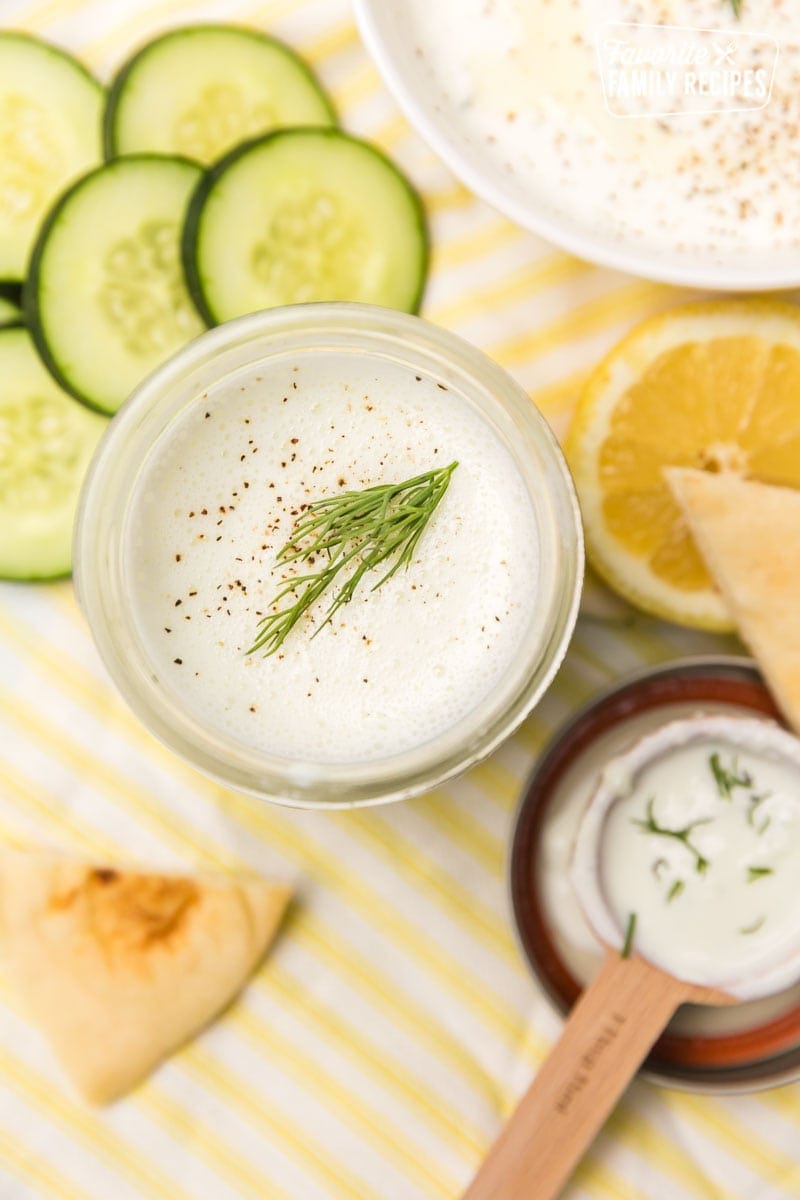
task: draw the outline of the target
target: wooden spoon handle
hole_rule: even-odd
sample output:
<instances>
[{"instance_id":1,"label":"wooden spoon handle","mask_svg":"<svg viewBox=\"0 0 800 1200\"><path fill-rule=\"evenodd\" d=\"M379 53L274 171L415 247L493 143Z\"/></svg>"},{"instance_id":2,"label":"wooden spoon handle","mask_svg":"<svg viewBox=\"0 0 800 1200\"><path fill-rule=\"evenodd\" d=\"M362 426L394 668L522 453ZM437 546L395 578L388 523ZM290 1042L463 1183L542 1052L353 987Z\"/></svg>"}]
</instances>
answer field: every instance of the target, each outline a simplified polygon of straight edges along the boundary
<instances>
[{"instance_id":1,"label":"wooden spoon handle","mask_svg":"<svg viewBox=\"0 0 800 1200\"><path fill-rule=\"evenodd\" d=\"M581 1158L664 1027L690 988L637 956L625 958L610 950L600 971L573 1008L563 1032L464 1195L465 1200L555 1200Z\"/></svg>"}]
</instances>

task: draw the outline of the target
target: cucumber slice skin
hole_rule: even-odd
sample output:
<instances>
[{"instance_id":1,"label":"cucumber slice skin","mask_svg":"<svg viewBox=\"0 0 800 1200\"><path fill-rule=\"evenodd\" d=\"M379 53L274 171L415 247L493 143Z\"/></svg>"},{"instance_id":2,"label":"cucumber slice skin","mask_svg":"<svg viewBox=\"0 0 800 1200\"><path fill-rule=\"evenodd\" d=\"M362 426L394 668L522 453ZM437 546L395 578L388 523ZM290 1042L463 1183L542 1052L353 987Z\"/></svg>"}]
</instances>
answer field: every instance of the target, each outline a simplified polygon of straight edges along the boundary
<instances>
[{"instance_id":1,"label":"cucumber slice skin","mask_svg":"<svg viewBox=\"0 0 800 1200\"><path fill-rule=\"evenodd\" d=\"M22 52L33 49L37 53L49 56L58 63L60 68L66 66L84 83L90 85L90 90L95 93L97 102L97 120L96 153L93 159L98 163L102 162L103 154L102 118L106 95L106 90L85 65L64 49L26 31L12 29L0 31L0 52L4 46L17 44ZM0 289L5 293L11 289L11 298L15 299L12 291L24 285L24 270L9 270L6 266L0 265ZM53 201L64 188L60 187L52 195ZM71 181L76 178L77 173L73 170L71 174ZM92 164L87 159L84 170ZM3 80L0 74L0 85Z\"/></svg>"},{"instance_id":2,"label":"cucumber slice skin","mask_svg":"<svg viewBox=\"0 0 800 1200\"><path fill-rule=\"evenodd\" d=\"M29 273L23 287L22 304L23 318L30 331L41 359L55 380L63 390L90 409L104 416L112 416L120 405L106 403L77 385L65 371L51 346L42 309L42 300L49 238L76 197L99 177L110 171L127 170L136 164L161 163L179 164L198 176L202 171L195 162L175 156L143 155L127 156L111 163L104 163L79 179L59 198L42 227L31 257ZM141 378L150 372L144 368Z\"/></svg>"},{"instance_id":3,"label":"cucumber slice skin","mask_svg":"<svg viewBox=\"0 0 800 1200\"><path fill-rule=\"evenodd\" d=\"M120 69L110 85L103 120L103 141L105 157L108 161L131 151L120 145L119 121L122 109L131 80L151 56L169 43L205 34L237 35L284 55L292 64L319 100L321 109L319 123L322 127L326 121L333 126L337 125L338 118L331 100L309 65L286 43L262 31L242 26L209 22L183 26L156 37L140 48ZM236 139L236 144L250 139L246 135ZM134 153L147 152L135 148Z\"/></svg>"},{"instance_id":4,"label":"cucumber slice skin","mask_svg":"<svg viewBox=\"0 0 800 1200\"><path fill-rule=\"evenodd\" d=\"M4 441L11 444L10 455L18 458L17 470L24 472L29 462L41 467L32 480L33 498L20 504L6 503L7 488L13 497L15 463L0 456L0 578L18 582L47 581L69 577L71 569L73 523L83 480L90 459L109 421L91 412L62 391L47 373L39 360L28 331L20 327L0 328L0 431L9 422ZM55 494L48 498L36 494L37 486L47 488L47 463L56 476L52 483ZM38 419L46 423L44 437L53 439L51 445L36 440L42 433L34 427ZM41 408L27 416L25 400ZM37 461L37 448L42 450L42 459ZM25 426L29 418L34 429ZM20 487L25 487L24 475Z\"/></svg>"},{"instance_id":5,"label":"cucumber slice skin","mask_svg":"<svg viewBox=\"0 0 800 1200\"><path fill-rule=\"evenodd\" d=\"M386 154L376 146L337 128L305 126L277 130L245 142L236 147L205 172L190 201L186 216L182 244L184 272L190 294L203 320L211 327L230 319L235 314L221 314L215 308L202 272L198 254L204 210L215 189L231 168L252 151L279 144L282 140L320 137L345 144L350 143L370 153L389 170L406 191L412 220L411 232L418 240L417 286L405 310L411 313L419 312L425 290L430 256L430 242L425 209L420 196L406 176Z\"/></svg>"}]
</instances>

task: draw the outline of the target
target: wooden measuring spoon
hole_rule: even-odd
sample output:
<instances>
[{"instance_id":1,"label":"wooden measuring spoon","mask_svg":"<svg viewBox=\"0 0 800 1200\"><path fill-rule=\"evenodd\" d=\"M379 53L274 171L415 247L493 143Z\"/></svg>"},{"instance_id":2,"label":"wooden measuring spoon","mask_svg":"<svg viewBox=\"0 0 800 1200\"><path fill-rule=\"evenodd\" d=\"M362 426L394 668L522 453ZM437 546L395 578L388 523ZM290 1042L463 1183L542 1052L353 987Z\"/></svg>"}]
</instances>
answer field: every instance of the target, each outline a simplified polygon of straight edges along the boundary
<instances>
[{"instance_id":1,"label":"wooden measuring spoon","mask_svg":"<svg viewBox=\"0 0 800 1200\"><path fill-rule=\"evenodd\" d=\"M737 1001L719 989L695 985L674 977L635 954L624 958L619 951L609 949L600 971L576 1003L558 1041L493 1146L462 1200L555 1200L663 1029L681 1003L727 1005Z\"/></svg>"}]
</instances>

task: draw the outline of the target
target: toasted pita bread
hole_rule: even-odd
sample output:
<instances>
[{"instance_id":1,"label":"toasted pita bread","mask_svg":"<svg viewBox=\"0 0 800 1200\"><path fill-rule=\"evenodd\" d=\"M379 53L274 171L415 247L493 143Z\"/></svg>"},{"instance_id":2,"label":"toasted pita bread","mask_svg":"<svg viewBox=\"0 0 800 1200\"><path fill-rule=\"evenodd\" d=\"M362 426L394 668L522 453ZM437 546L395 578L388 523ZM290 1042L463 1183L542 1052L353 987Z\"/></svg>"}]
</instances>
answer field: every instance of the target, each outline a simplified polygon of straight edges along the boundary
<instances>
[{"instance_id":1,"label":"toasted pita bread","mask_svg":"<svg viewBox=\"0 0 800 1200\"><path fill-rule=\"evenodd\" d=\"M664 471L674 494L685 513L695 541L732 614L743 640L748 644L789 723L800 733L800 490L747 481L734 474L712 474L693 470L672 468Z\"/></svg>"},{"instance_id":2,"label":"toasted pita bread","mask_svg":"<svg viewBox=\"0 0 800 1200\"><path fill-rule=\"evenodd\" d=\"M234 879L220 875L176 876L93 866L51 853L2 849L0 853L0 962L31 1019L40 1026L78 1091L92 1103L107 1103L137 1084L161 1059L204 1026L237 993L271 942L288 902L290 888L252 878Z\"/></svg>"}]
</instances>

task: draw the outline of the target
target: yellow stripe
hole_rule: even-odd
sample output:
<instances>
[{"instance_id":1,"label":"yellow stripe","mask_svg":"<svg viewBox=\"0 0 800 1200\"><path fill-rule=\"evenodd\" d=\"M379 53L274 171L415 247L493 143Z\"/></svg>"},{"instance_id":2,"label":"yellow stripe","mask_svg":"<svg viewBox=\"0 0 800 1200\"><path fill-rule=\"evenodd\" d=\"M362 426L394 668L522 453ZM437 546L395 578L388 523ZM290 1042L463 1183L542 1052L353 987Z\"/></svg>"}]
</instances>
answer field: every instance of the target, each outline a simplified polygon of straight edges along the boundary
<instances>
[{"instance_id":1,"label":"yellow stripe","mask_svg":"<svg viewBox=\"0 0 800 1200\"><path fill-rule=\"evenodd\" d=\"M488 759L472 768L467 777L470 782L482 789L487 802L505 811L513 807L518 800L522 781L499 761L496 756Z\"/></svg>"},{"instance_id":2,"label":"yellow stripe","mask_svg":"<svg viewBox=\"0 0 800 1200\"><path fill-rule=\"evenodd\" d=\"M800 1162L789 1163L784 1154L769 1144L749 1126L745 1126L735 1119L730 1109L724 1109L708 1098L670 1092L664 1092L663 1097L668 1106L683 1118L700 1128L730 1155L745 1164L765 1181L788 1190L791 1197L800 1194Z\"/></svg>"},{"instance_id":3,"label":"yellow stripe","mask_svg":"<svg viewBox=\"0 0 800 1200\"><path fill-rule=\"evenodd\" d=\"M579 707L590 697L595 689L593 685L581 676L574 661L568 657L560 667L558 676L550 692L551 699L556 698L562 701L568 701L571 709ZM516 741L532 754L538 756L553 732L550 726L534 711L519 728L514 736Z\"/></svg>"},{"instance_id":4,"label":"yellow stripe","mask_svg":"<svg viewBox=\"0 0 800 1200\"><path fill-rule=\"evenodd\" d=\"M160 20L165 14L165 8L161 0L155 2L139 7L136 12L123 22L116 25L100 37L90 38L80 44L80 56L91 64L95 64L107 54L113 50L126 58L151 36L156 36L153 32L155 25L160 29L179 25L178 15L191 18L191 14L196 11L196 3L192 0L171 0L168 11L170 20L164 23Z\"/></svg>"},{"instance_id":5,"label":"yellow stripe","mask_svg":"<svg viewBox=\"0 0 800 1200\"><path fill-rule=\"evenodd\" d=\"M526 237L523 231L509 221L496 219L479 228L448 238L443 237L434 243L432 254L432 268L433 272L454 267L489 254L515 241L520 242ZM429 208L435 209L435 196L429 199ZM456 194L450 193L451 198Z\"/></svg>"},{"instance_id":6,"label":"yellow stripe","mask_svg":"<svg viewBox=\"0 0 800 1200\"><path fill-rule=\"evenodd\" d=\"M570 665L574 666L577 659L587 665L600 675L604 683L609 682L616 677L617 673L609 662L603 658L588 644L588 638L583 630L579 630L573 640L569 653Z\"/></svg>"},{"instance_id":7,"label":"yellow stripe","mask_svg":"<svg viewBox=\"0 0 800 1200\"><path fill-rule=\"evenodd\" d=\"M503 840L494 836L472 816L467 807L441 787L414 800L408 802L422 818L428 821L438 829L454 844L462 848L492 876L501 876L504 868L505 845Z\"/></svg>"},{"instance_id":8,"label":"yellow stripe","mask_svg":"<svg viewBox=\"0 0 800 1200\"><path fill-rule=\"evenodd\" d=\"M78 0L51 0L51 3L44 2L36 5L33 11L26 12L19 24L19 28L24 28L32 32L39 32L48 25L61 18L79 11L79 5Z\"/></svg>"},{"instance_id":9,"label":"yellow stripe","mask_svg":"<svg viewBox=\"0 0 800 1200\"><path fill-rule=\"evenodd\" d=\"M77 826L78 816L66 809L63 813L59 809L60 798L28 782L5 762L0 762L0 783L6 791L13 790L17 798L30 808L41 819L42 827L49 833L53 826L68 840L68 844L78 843L85 846L95 854L106 855L111 849L116 855L119 851L118 845L98 836L90 830Z\"/></svg>"},{"instance_id":10,"label":"yellow stripe","mask_svg":"<svg viewBox=\"0 0 800 1200\"><path fill-rule=\"evenodd\" d=\"M361 1051L365 1032L332 1007L326 1007L277 964L272 963L269 972L269 988L293 1011L301 1014L306 1022L323 1030L325 1038L341 1052L349 1056L365 1074L370 1075L383 1089L390 1080L395 1094L418 1119L421 1115L434 1132L461 1153L477 1154L482 1148L486 1136L481 1129L474 1128L432 1098L427 1084L413 1081L403 1070L403 1064L393 1055L390 1046L382 1045L377 1050L367 1046Z\"/></svg>"},{"instance_id":11,"label":"yellow stripe","mask_svg":"<svg viewBox=\"0 0 800 1200\"><path fill-rule=\"evenodd\" d=\"M370 61L360 64L353 70L345 83L338 84L328 89L334 100L335 106L339 112L344 112L363 102L368 98L377 94L381 86L380 76Z\"/></svg>"},{"instance_id":12,"label":"yellow stripe","mask_svg":"<svg viewBox=\"0 0 800 1200\"><path fill-rule=\"evenodd\" d=\"M425 191L425 205L428 212L444 212L450 209L468 209L473 204L477 206L477 201L474 195L462 184L454 183L440 191ZM438 246L433 248L438 251Z\"/></svg>"},{"instance_id":13,"label":"yellow stripe","mask_svg":"<svg viewBox=\"0 0 800 1200\"><path fill-rule=\"evenodd\" d=\"M645 1193L632 1185L627 1178L623 1179L619 1177L600 1161L596 1152L590 1151L580 1164L573 1178L573 1184L587 1190L591 1184L592 1193L605 1197L609 1200L655 1200L655 1192Z\"/></svg>"},{"instance_id":14,"label":"yellow stripe","mask_svg":"<svg viewBox=\"0 0 800 1200\"><path fill-rule=\"evenodd\" d=\"M224 1179L232 1185L237 1196L251 1200L296 1200L293 1196L277 1185L272 1177L254 1167L212 1130L208 1123L198 1124L197 1114L184 1108L155 1086L147 1085L137 1095L137 1105L193 1155L204 1159L220 1178Z\"/></svg>"},{"instance_id":15,"label":"yellow stripe","mask_svg":"<svg viewBox=\"0 0 800 1200\"><path fill-rule=\"evenodd\" d=\"M405 139L411 135L411 128L403 115L399 114L388 121L375 128L371 133L371 138L387 153L394 150ZM425 207L430 211L437 211L437 205L432 202L432 198L429 193L425 198ZM472 199L467 192L470 201Z\"/></svg>"},{"instance_id":16,"label":"yellow stripe","mask_svg":"<svg viewBox=\"0 0 800 1200\"><path fill-rule=\"evenodd\" d=\"M232 1071L224 1069L205 1049L195 1043L186 1048L182 1055L182 1064L189 1074L205 1086L210 1087L244 1118L257 1132L268 1136L271 1142L277 1133L292 1151L295 1159L309 1175L314 1175L322 1184L327 1194L342 1200L376 1200L366 1183L341 1164L333 1165L330 1151L316 1148L303 1129L288 1119L282 1106L278 1105L265 1093L257 1090Z\"/></svg>"},{"instance_id":17,"label":"yellow stripe","mask_svg":"<svg viewBox=\"0 0 800 1200\"><path fill-rule=\"evenodd\" d=\"M276 1034L261 1017L251 1010L240 1008L229 1015L229 1023L243 1038L261 1052L266 1060L301 1082L308 1094L325 1104L332 1113L337 1113L351 1131L359 1130L362 1137L386 1162L392 1162L401 1174L415 1182L426 1196L440 1195L445 1200L457 1192L457 1180L449 1179L408 1132L398 1127L382 1112L378 1113L368 1102L360 1099L319 1062L288 1042L281 1034Z\"/></svg>"},{"instance_id":18,"label":"yellow stripe","mask_svg":"<svg viewBox=\"0 0 800 1200\"><path fill-rule=\"evenodd\" d=\"M792 1084L760 1093L753 1099L774 1109L786 1119L794 1123L800 1123L800 1085Z\"/></svg>"},{"instance_id":19,"label":"yellow stripe","mask_svg":"<svg viewBox=\"0 0 800 1200\"><path fill-rule=\"evenodd\" d=\"M5 1174L17 1182L24 1180L35 1187L37 1191L30 1193L38 1200L42 1200L46 1197L52 1197L56 1200L88 1200L90 1194L67 1180L62 1171L53 1169L42 1155L41 1150L24 1149L18 1138L6 1133L0 1125L0 1174Z\"/></svg>"},{"instance_id":20,"label":"yellow stripe","mask_svg":"<svg viewBox=\"0 0 800 1200\"><path fill-rule=\"evenodd\" d=\"M677 1144L663 1136L651 1120L645 1119L634 1110L635 1100L632 1098L615 1109L604 1128L618 1141L673 1181L684 1190L702 1200L722 1200L718 1188L705 1176L695 1160ZM729 1193L724 1200L734 1200L733 1194Z\"/></svg>"},{"instance_id":21,"label":"yellow stripe","mask_svg":"<svg viewBox=\"0 0 800 1200\"><path fill-rule=\"evenodd\" d=\"M575 405L591 372L587 369L581 369L530 392L531 398L538 409L547 416L558 414Z\"/></svg>"},{"instance_id":22,"label":"yellow stripe","mask_svg":"<svg viewBox=\"0 0 800 1200\"><path fill-rule=\"evenodd\" d=\"M321 922L308 920L294 931L294 942L304 947L321 963L326 964L339 976L350 981L350 985L382 1011L398 1028L409 1033L416 1043L442 1062L498 1112L503 1110L500 1086L438 1017L421 1006L412 993L406 991L364 959L359 959L357 948L350 943L343 946L332 930L328 933Z\"/></svg>"},{"instance_id":23,"label":"yellow stripe","mask_svg":"<svg viewBox=\"0 0 800 1200\"><path fill-rule=\"evenodd\" d=\"M133 1185L149 1197L162 1197L166 1200L191 1200L190 1196L177 1181L161 1172L149 1161L143 1158L140 1150L126 1140L107 1123L61 1095L60 1091L38 1075L12 1053L6 1045L0 1045L0 1073L13 1089L19 1092L27 1104L36 1109L99 1157L110 1167L126 1177ZM8 993L3 983L0 990L3 1000L8 1003Z\"/></svg>"},{"instance_id":24,"label":"yellow stripe","mask_svg":"<svg viewBox=\"0 0 800 1200\"><path fill-rule=\"evenodd\" d=\"M355 832L361 841L390 864L399 864L403 878L417 879L428 893L434 893L440 902L440 906L451 918L488 947L492 952L515 968L519 967L519 960L510 938L503 917L481 902L472 889L445 874L441 865L423 850L419 844L404 837L397 827L373 812L350 814L348 829Z\"/></svg>"},{"instance_id":25,"label":"yellow stripe","mask_svg":"<svg viewBox=\"0 0 800 1200\"><path fill-rule=\"evenodd\" d=\"M403 947L469 1009L488 1026L512 1049L517 1043L519 1035L518 1022L507 1010L494 992L495 981L482 978L450 953L436 938L412 924L405 916L353 872L342 876L340 867L326 855L314 853L310 858L312 871L317 881L346 896L356 912L376 926L399 947ZM243 796L228 792L221 801L245 828L269 839L273 821L267 814L264 806Z\"/></svg>"},{"instance_id":26,"label":"yellow stripe","mask_svg":"<svg viewBox=\"0 0 800 1200\"><path fill-rule=\"evenodd\" d=\"M615 323L634 316L640 318L645 304L648 308L671 301L677 302L686 295L664 285L637 281L617 288L571 309L554 320L528 334L502 340L490 347L490 354L506 365L514 365L544 354L563 344L602 330Z\"/></svg>"},{"instance_id":27,"label":"yellow stripe","mask_svg":"<svg viewBox=\"0 0 800 1200\"><path fill-rule=\"evenodd\" d=\"M466 289L462 296L446 304L439 305L427 314L430 319L442 325L451 327L489 312L494 316L511 304L531 297L548 288L553 288L583 275L594 269L590 264L562 253L557 253L544 256L505 276L502 280L472 289Z\"/></svg>"},{"instance_id":28,"label":"yellow stripe","mask_svg":"<svg viewBox=\"0 0 800 1200\"><path fill-rule=\"evenodd\" d=\"M331 28L309 40L303 40L299 42L297 47L300 53L309 64L315 65L345 50L360 46L360 41L356 26L351 20Z\"/></svg>"},{"instance_id":29,"label":"yellow stripe","mask_svg":"<svg viewBox=\"0 0 800 1200\"><path fill-rule=\"evenodd\" d=\"M252 2L241 7L237 13L237 19L259 25L272 22L288 13L295 14L298 10L302 11L307 5L300 0L252 0Z\"/></svg>"}]
</instances>

